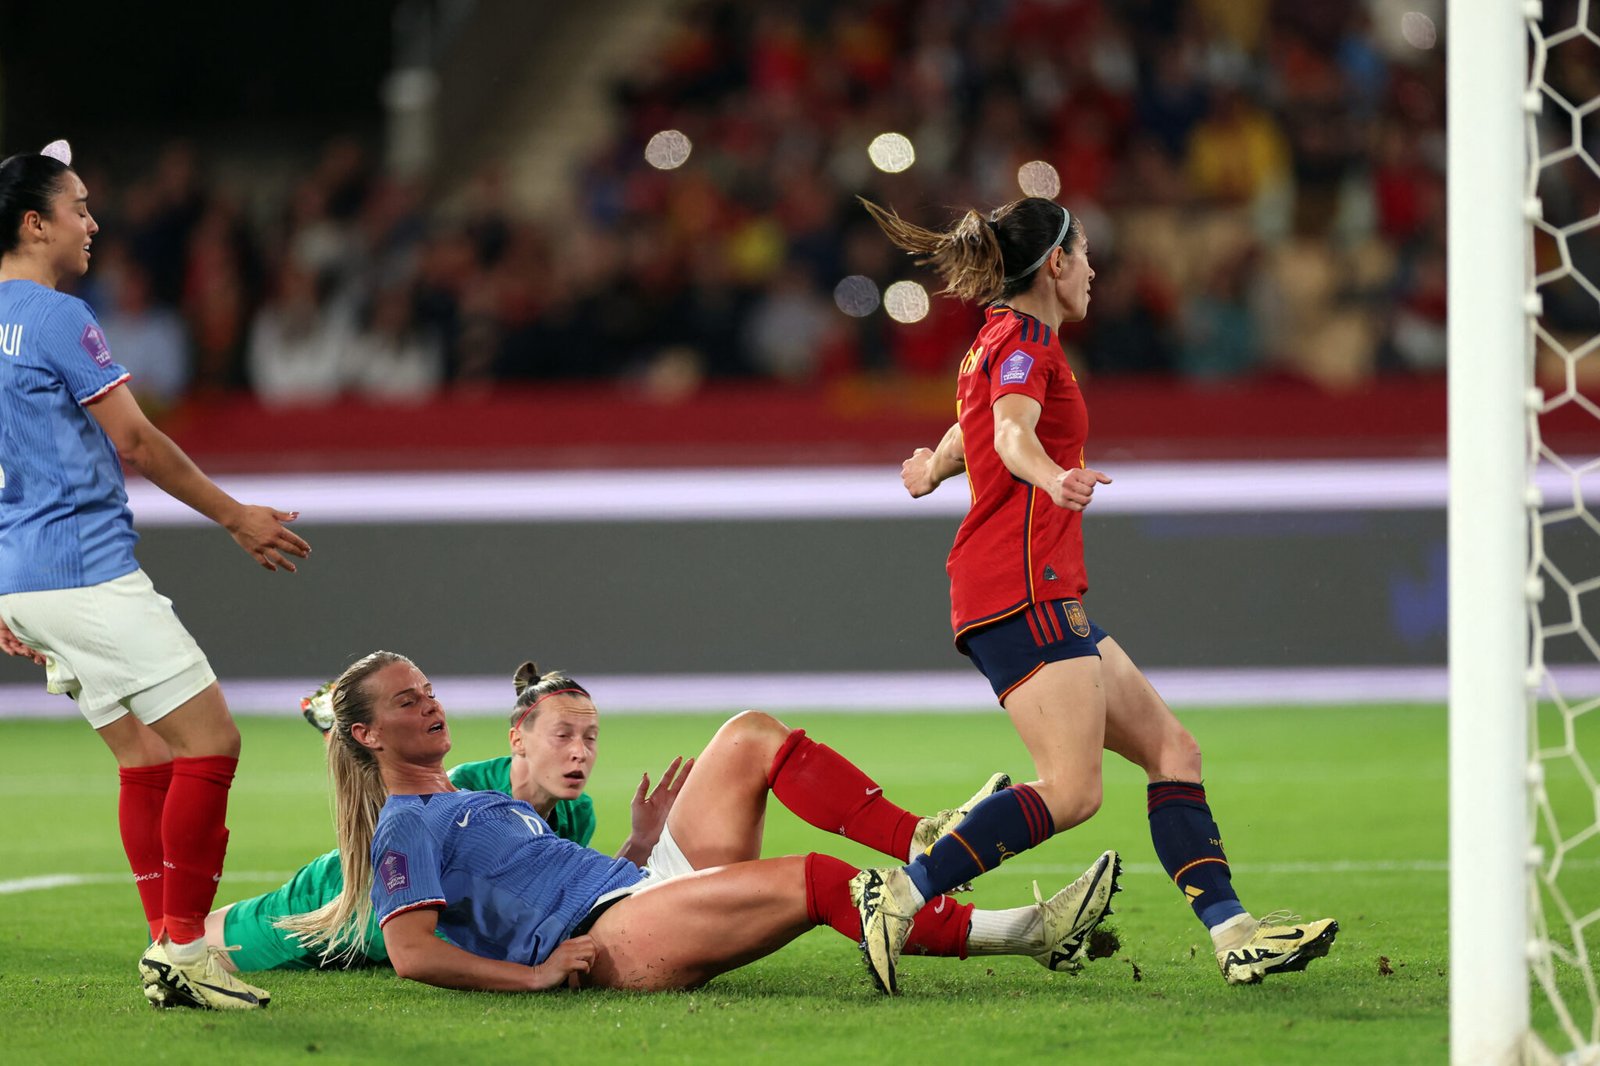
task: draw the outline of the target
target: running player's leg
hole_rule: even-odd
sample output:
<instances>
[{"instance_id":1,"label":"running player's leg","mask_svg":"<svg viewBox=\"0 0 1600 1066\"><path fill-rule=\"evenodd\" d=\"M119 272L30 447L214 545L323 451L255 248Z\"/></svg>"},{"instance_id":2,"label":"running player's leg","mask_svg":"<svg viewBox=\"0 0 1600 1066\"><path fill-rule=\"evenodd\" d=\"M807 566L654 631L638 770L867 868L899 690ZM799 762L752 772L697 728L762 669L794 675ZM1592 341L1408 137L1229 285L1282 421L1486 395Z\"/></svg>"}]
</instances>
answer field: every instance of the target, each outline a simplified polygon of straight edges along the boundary
<instances>
[{"instance_id":1,"label":"running player's leg","mask_svg":"<svg viewBox=\"0 0 1600 1066\"><path fill-rule=\"evenodd\" d=\"M1200 747L1115 639L1097 633L1106 686L1107 708L1105 746L1147 771L1147 804L1152 839L1157 856L1212 937L1220 968L1231 983L1250 983L1271 972L1301 969L1312 959L1326 953L1337 931L1337 923L1327 918L1308 923L1275 924L1256 920L1243 906L1234 889L1220 831L1210 809L1202 779Z\"/></svg>"},{"instance_id":2,"label":"running player's leg","mask_svg":"<svg viewBox=\"0 0 1600 1066\"><path fill-rule=\"evenodd\" d=\"M149 928L151 941L161 939L165 911L163 877L162 814L171 780L173 753L159 735L118 706L118 717L96 729L118 762L120 783L118 808L119 830Z\"/></svg>"},{"instance_id":3,"label":"running player's leg","mask_svg":"<svg viewBox=\"0 0 1600 1066\"><path fill-rule=\"evenodd\" d=\"M747 710L726 721L700 755L669 816L668 830L695 869L759 858L768 792L810 825L841 835L898 858L907 855L920 818L885 799L882 787L836 751L760 711Z\"/></svg>"},{"instance_id":4,"label":"running player's leg","mask_svg":"<svg viewBox=\"0 0 1600 1066\"><path fill-rule=\"evenodd\" d=\"M1036 780L1001 791L977 804L961 825L906 868L918 892L926 899L976 877L1005 860L1093 816L1101 802L1101 763L1105 724L1105 699L1099 658L1091 655L1044 663L1003 697L1004 706L1035 765Z\"/></svg>"}]
</instances>

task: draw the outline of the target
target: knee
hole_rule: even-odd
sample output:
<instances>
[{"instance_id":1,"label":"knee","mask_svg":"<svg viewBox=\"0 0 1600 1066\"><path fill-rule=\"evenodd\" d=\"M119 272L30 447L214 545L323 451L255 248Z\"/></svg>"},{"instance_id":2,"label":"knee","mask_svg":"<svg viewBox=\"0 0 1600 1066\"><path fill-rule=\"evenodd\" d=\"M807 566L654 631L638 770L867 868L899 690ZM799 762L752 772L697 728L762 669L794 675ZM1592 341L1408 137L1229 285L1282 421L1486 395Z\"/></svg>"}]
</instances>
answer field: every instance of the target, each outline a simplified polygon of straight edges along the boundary
<instances>
[{"instance_id":1,"label":"knee","mask_svg":"<svg viewBox=\"0 0 1600 1066\"><path fill-rule=\"evenodd\" d=\"M1060 832L1086 821L1100 809L1103 797L1103 789L1100 776L1096 774L1090 779L1068 782L1043 781L1034 786L1044 800L1050 811L1055 831Z\"/></svg>"},{"instance_id":2,"label":"knee","mask_svg":"<svg viewBox=\"0 0 1600 1066\"><path fill-rule=\"evenodd\" d=\"M791 732L783 723L765 712L750 709L741 712L728 720L719 731L719 735L728 741L743 746L752 746L765 753L769 759L776 755Z\"/></svg>"}]
</instances>

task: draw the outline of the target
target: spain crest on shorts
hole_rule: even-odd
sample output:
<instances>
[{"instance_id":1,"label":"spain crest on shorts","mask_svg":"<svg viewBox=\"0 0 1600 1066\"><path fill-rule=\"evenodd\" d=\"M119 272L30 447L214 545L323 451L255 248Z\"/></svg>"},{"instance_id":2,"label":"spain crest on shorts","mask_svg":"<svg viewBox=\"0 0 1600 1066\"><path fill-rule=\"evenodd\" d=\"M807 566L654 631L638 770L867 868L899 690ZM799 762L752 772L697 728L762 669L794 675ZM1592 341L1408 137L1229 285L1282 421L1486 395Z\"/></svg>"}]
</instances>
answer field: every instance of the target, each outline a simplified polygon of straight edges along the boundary
<instances>
[{"instance_id":1,"label":"spain crest on shorts","mask_svg":"<svg viewBox=\"0 0 1600 1066\"><path fill-rule=\"evenodd\" d=\"M1087 638L1090 634L1090 625L1085 611L1080 601L1067 599L1064 603L1064 614L1071 631L1080 638Z\"/></svg>"}]
</instances>

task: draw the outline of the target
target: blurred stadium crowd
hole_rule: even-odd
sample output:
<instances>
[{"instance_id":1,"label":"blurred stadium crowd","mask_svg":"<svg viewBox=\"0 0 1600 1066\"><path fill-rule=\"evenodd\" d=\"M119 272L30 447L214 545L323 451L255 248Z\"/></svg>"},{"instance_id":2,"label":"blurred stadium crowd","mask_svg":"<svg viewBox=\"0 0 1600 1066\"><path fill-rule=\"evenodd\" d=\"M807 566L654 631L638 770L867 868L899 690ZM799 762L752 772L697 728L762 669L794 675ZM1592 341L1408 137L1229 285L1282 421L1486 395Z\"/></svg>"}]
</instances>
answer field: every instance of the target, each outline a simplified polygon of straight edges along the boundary
<instances>
[{"instance_id":1,"label":"blurred stadium crowd","mask_svg":"<svg viewBox=\"0 0 1600 1066\"><path fill-rule=\"evenodd\" d=\"M505 190L515 176L488 165L450 202L382 174L371 146L343 137L266 211L208 177L193 146L172 143L142 175L89 175L103 232L86 288L121 359L138 373L144 398L171 404L193 389L249 389L271 404L314 402L343 394L415 399L452 383L650 375L678 388L711 376L805 380L860 371L947 375L974 326L974 312L941 298L918 323L843 313L834 292L843 277L934 280L888 246L853 199L865 194L927 225L1019 197L1019 167L1043 159L1059 174L1061 200L1086 221L1098 275L1090 319L1063 340L1089 373L1161 373L1208 379L1283 373L1339 389L1385 371L1440 372L1445 349L1443 56L1428 22L1407 24L1385 0L981 0L806 0L781 5L712 0L687 7L660 50L616 87L617 132L573 173L573 210L543 218L519 217ZM910 138L917 163L896 175L874 169L865 146L890 129ZM682 130L694 147L684 166L660 170L645 162L645 142L662 129Z\"/></svg>"}]
</instances>

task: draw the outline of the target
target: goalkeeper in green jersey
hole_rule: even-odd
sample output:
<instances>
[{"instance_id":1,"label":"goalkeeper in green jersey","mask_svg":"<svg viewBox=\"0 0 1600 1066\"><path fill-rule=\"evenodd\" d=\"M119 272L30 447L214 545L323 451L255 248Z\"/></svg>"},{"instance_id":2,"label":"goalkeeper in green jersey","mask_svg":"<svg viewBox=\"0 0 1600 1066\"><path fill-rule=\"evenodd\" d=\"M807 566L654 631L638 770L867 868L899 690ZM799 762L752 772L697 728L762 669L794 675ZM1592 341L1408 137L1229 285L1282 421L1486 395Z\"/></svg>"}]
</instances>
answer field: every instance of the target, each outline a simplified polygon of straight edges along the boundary
<instances>
[{"instance_id":1,"label":"goalkeeper in green jersey","mask_svg":"<svg viewBox=\"0 0 1600 1066\"><path fill-rule=\"evenodd\" d=\"M510 755L454 766L448 775L457 789L501 792L532 805L558 835L588 847L597 826L592 800L584 791L597 755L597 716L539 707L538 695L529 691L540 681L534 664L525 662L513 679L519 699L511 718ZM344 884L339 853L335 848L306 864L278 889L213 910L205 922L208 943L232 949L225 958L236 970L313 969L329 965L318 947L304 945L274 924L283 918L312 911L337 898ZM673 760L653 791L646 774L632 800L632 831L618 855L643 866L664 828L667 814L694 761ZM339 967L388 964L388 955L376 921L369 923L360 953L338 960ZM304 715L326 736L332 724L331 682L301 702Z\"/></svg>"}]
</instances>

